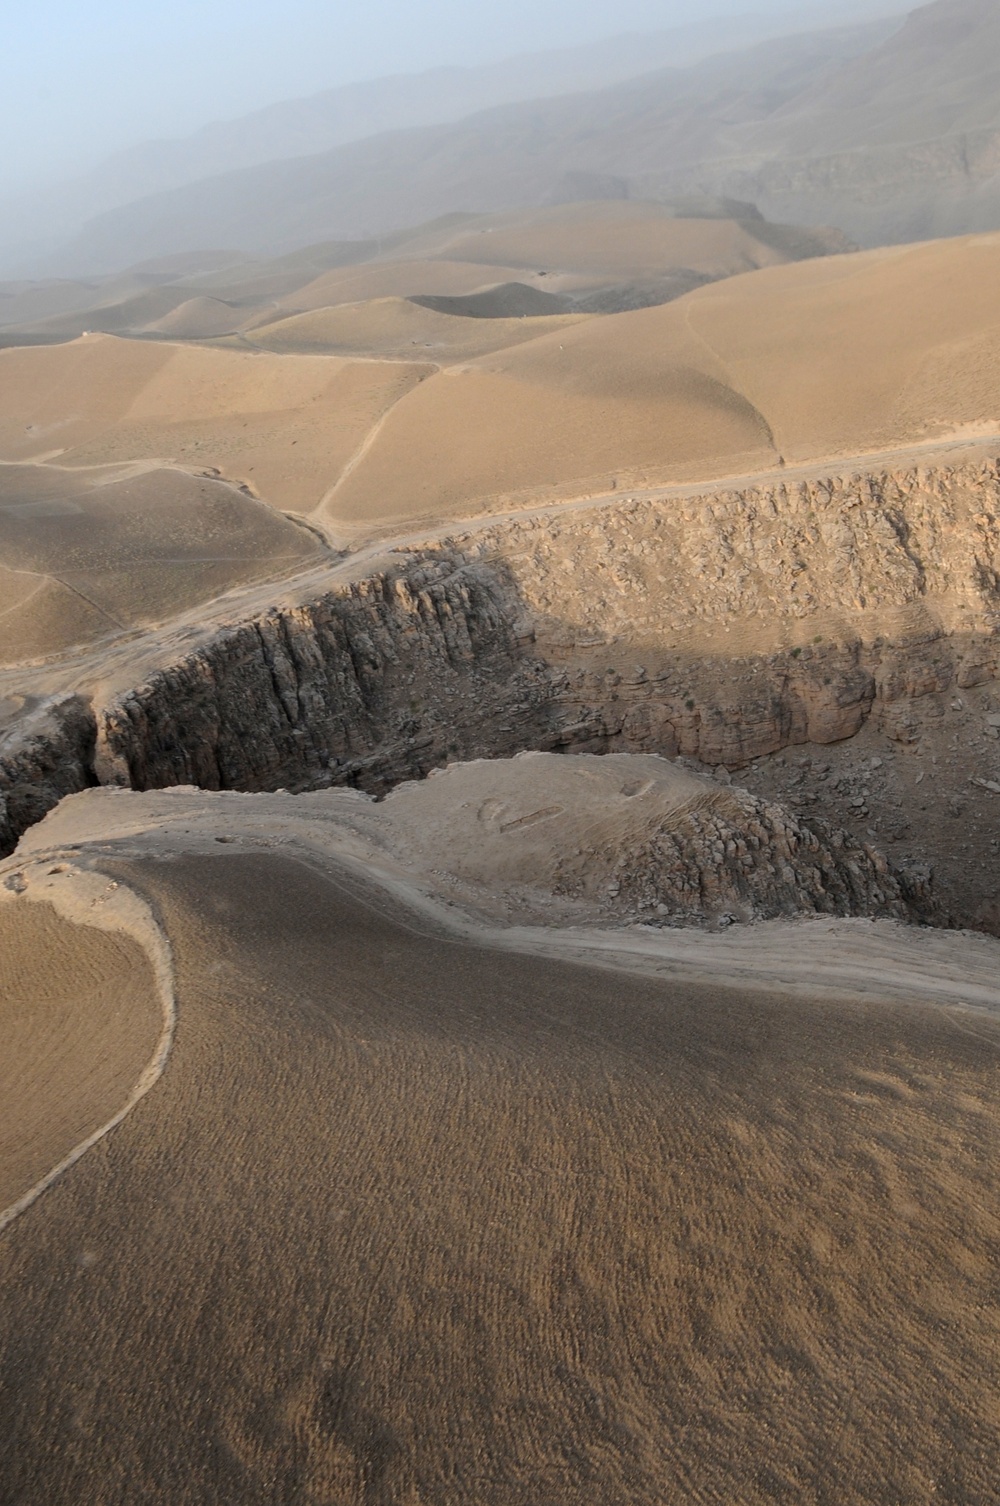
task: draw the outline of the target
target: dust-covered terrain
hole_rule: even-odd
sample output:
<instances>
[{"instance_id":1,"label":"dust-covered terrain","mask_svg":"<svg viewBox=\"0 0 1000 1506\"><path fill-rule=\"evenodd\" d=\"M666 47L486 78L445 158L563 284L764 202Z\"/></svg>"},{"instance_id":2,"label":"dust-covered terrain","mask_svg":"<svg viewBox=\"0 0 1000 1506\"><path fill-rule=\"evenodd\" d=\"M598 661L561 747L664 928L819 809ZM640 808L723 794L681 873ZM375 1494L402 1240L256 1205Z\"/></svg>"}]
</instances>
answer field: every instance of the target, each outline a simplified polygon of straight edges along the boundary
<instances>
[{"instance_id":1,"label":"dust-covered terrain","mask_svg":"<svg viewBox=\"0 0 1000 1506\"><path fill-rule=\"evenodd\" d=\"M157 859L99 848L97 868L153 905L173 949L180 1026L163 1079L115 1131L28 1209L4 1235L4 1490L19 1501L240 1499L384 1500L627 1501L796 1499L831 1488L844 1501L987 1500L992 1487L996 1330L981 1296L998 1230L993 1181L995 1016L920 1002L863 1002L675 982L517 954L463 939L335 864L270 850Z\"/></svg>"},{"instance_id":2,"label":"dust-covered terrain","mask_svg":"<svg viewBox=\"0 0 1000 1506\"><path fill-rule=\"evenodd\" d=\"M19 290L31 315L0 349L0 1497L24 1506L192 1502L469 1503L991 1502L1000 1369L994 1290L1000 979L1000 238L995 234L848 255L835 234L800 238L747 214L687 215L624 199L452 218L383 244L312 247L267 260L217 258L108 282L102 322L64 286Z\"/></svg>"}]
</instances>

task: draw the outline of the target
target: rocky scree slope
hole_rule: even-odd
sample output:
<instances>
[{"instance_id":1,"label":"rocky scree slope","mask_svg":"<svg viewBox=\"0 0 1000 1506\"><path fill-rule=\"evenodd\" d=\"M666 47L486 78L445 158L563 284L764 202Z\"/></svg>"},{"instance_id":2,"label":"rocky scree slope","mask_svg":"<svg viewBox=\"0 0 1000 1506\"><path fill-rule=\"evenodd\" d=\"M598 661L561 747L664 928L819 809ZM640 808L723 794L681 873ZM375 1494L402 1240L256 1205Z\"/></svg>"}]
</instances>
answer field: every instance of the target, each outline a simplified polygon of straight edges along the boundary
<instances>
[{"instance_id":1,"label":"rocky scree slope","mask_svg":"<svg viewBox=\"0 0 1000 1506\"><path fill-rule=\"evenodd\" d=\"M576 900L597 882L601 912L616 920L725 924L808 914L937 920L939 911L925 872L896 870L879 851L818 819L797 820L777 804L764 802L743 789L712 791L665 821L602 854L591 849L565 856L557 866L554 894Z\"/></svg>"}]
</instances>

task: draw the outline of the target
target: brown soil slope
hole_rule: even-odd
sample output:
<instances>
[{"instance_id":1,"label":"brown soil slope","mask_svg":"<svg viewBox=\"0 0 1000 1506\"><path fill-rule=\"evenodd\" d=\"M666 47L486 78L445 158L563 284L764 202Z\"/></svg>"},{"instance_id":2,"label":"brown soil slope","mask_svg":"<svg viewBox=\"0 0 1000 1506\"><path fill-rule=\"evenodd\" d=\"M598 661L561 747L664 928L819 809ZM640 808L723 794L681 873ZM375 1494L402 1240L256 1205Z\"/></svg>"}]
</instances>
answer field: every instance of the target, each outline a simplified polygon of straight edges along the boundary
<instances>
[{"instance_id":1,"label":"brown soil slope","mask_svg":"<svg viewBox=\"0 0 1000 1506\"><path fill-rule=\"evenodd\" d=\"M109 1121L122 1107L153 1055L162 1029L161 1007L150 965L137 943L125 936L98 931L62 919L48 904L0 903L0 1115L0 1217L89 1136Z\"/></svg>"},{"instance_id":2,"label":"brown soil slope","mask_svg":"<svg viewBox=\"0 0 1000 1506\"><path fill-rule=\"evenodd\" d=\"M417 359L445 363L489 353L571 327L586 316L561 315L526 318L465 318L424 308L404 298L384 298L307 312L257 327L246 339L256 347L275 352L328 352L336 355L410 360Z\"/></svg>"},{"instance_id":3,"label":"brown soil slope","mask_svg":"<svg viewBox=\"0 0 1000 1506\"><path fill-rule=\"evenodd\" d=\"M1000 1375L996 1311L984 1298L1000 1228L996 1022L916 1006L824 1005L639 981L628 976L490 952L432 935L296 862L263 856L117 865L161 906L177 957L181 1024L166 1076L98 1152L85 1158L8 1231L0 1248L4 1491L24 1506L209 1500L480 1503L491 1506L835 1500L844 1506L928 1499L987 1503L993 1491Z\"/></svg>"},{"instance_id":4,"label":"brown soil slope","mask_svg":"<svg viewBox=\"0 0 1000 1506\"><path fill-rule=\"evenodd\" d=\"M278 300L278 308L287 312L304 311L381 298L420 296L462 296L508 281L516 272L509 266L457 261L444 256L437 259L418 257L405 260L379 260L326 273Z\"/></svg>"},{"instance_id":5,"label":"brown soil slope","mask_svg":"<svg viewBox=\"0 0 1000 1506\"><path fill-rule=\"evenodd\" d=\"M51 654L96 637L161 621L242 583L288 573L321 554L316 538L263 503L215 479L164 468L69 470L43 465L0 465L0 566L14 589L0 608L0 663Z\"/></svg>"},{"instance_id":6,"label":"brown soil slope","mask_svg":"<svg viewBox=\"0 0 1000 1506\"><path fill-rule=\"evenodd\" d=\"M204 296L185 300L170 312L145 327L149 332L184 339L208 339L229 333L239 328L245 319L245 311L234 308L220 300Z\"/></svg>"},{"instance_id":7,"label":"brown soil slope","mask_svg":"<svg viewBox=\"0 0 1000 1506\"><path fill-rule=\"evenodd\" d=\"M562 204L480 217L471 223L427 238L421 248L427 255L436 243L455 261L497 263L524 270L571 271L605 279L651 279L681 268L698 270L717 278L794 259L789 252L769 243L768 233L777 228L760 222L758 239L753 221L741 222L729 217L684 219L665 203L622 200ZM818 238L812 248L814 254L827 247Z\"/></svg>"},{"instance_id":8,"label":"brown soil slope","mask_svg":"<svg viewBox=\"0 0 1000 1506\"><path fill-rule=\"evenodd\" d=\"M646 302L667 301L701 278L725 277L760 266L823 254L844 245L835 232L794 231L759 220L734 221L723 205L705 206L706 217L682 218L666 203L635 201L597 201L513 211L500 215L458 215L381 240L316 246L272 261L247 262L167 283L134 273L90 283L12 285L8 297L0 284L0 341L16 345L18 336L68 340L86 331L161 335L188 340L212 339L274 319L279 314L388 297L459 296L513 281L562 292L591 292L623 284L644 284Z\"/></svg>"},{"instance_id":9,"label":"brown soil slope","mask_svg":"<svg viewBox=\"0 0 1000 1506\"><path fill-rule=\"evenodd\" d=\"M94 336L68 346L0 351L0 455L11 461L55 454L65 466L160 458L188 466L215 465L233 479L243 481L277 507L306 512L313 510L388 408L429 370L428 366L358 362L196 348Z\"/></svg>"},{"instance_id":10,"label":"brown soil slope","mask_svg":"<svg viewBox=\"0 0 1000 1506\"><path fill-rule=\"evenodd\" d=\"M778 462L869 452L919 442L972 424L1000 428L1000 235L826 259L766 270L699 290L670 305L593 321L434 377L399 403L363 459L329 502L329 515L358 522L367 517L444 516L538 493L555 496L727 474L768 468Z\"/></svg>"}]
</instances>

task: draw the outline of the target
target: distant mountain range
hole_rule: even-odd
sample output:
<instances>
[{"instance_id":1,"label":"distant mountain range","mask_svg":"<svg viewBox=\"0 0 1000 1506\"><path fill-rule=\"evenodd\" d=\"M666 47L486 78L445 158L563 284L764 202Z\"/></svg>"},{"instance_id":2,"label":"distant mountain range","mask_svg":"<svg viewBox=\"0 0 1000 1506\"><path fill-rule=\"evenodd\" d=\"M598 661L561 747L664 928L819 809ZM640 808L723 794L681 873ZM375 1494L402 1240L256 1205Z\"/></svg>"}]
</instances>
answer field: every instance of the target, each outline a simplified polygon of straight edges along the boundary
<instances>
[{"instance_id":1,"label":"distant mountain range","mask_svg":"<svg viewBox=\"0 0 1000 1506\"><path fill-rule=\"evenodd\" d=\"M118 153L70 181L43 183L12 201L0 201L0 273L33 276L38 259L65 245L95 215L146 197L243 168L329 151L347 143L386 132L453 122L473 112L515 102L601 89L659 67L687 67L725 48L742 47L789 32L904 11L904 0L764 0L761 13L719 17L714 8L706 19L645 34L629 34L557 50L522 54L479 67L439 67L422 73L377 78L270 105L238 119L215 121L183 139L149 141ZM72 265L71 272L94 272L99 267ZM724 11L727 0L716 0L716 7Z\"/></svg>"},{"instance_id":2,"label":"distant mountain range","mask_svg":"<svg viewBox=\"0 0 1000 1506\"><path fill-rule=\"evenodd\" d=\"M191 141L141 149L105 168L106 185L117 171L119 186L181 178L201 165L229 163L229 168L98 213L47 260L49 273L105 272L148 259L211 247L269 256L314 242L380 235L451 212L492 212L520 205L615 197L675 198L686 193L754 202L770 220L835 225L864 245L1000 227L1000 7L995 0L937 0L908 16L776 37L692 63L634 75L635 65L707 47L705 26L649 38L623 38L598 53L587 47L472 71L454 70L362 86L267 110L240 122L211 127ZM545 80L547 97L506 103L452 120L477 89L480 104ZM351 130L369 133L298 157L286 155L293 144L335 141ZM602 73L618 80L598 89L581 86ZM268 150L274 160L245 162ZM436 109L439 123L420 124Z\"/></svg>"}]
</instances>

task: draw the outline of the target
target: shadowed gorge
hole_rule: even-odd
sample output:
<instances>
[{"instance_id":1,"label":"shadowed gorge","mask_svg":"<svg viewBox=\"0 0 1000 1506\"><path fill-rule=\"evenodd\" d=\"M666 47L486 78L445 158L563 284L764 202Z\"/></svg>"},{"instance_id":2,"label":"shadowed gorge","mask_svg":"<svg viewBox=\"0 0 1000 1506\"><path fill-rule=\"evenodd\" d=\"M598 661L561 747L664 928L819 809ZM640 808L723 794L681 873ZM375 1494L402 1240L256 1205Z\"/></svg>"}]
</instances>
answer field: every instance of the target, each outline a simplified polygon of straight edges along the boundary
<instances>
[{"instance_id":1,"label":"shadowed gorge","mask_svg":"<svg viewBox=\"0 0 1000 1506\"><path fill-rule=\"evenodd\" d=\"M987 698L966 752L979 756L978 786L962 770L936 776L965 801L961 829L970 833L992 797L1000 560L1000 477L995 460L962 465L773 485L675 500L626 500L558 516L490 523L422 552L398 555L378 573L215 632L189 657L161 648L143 683L93 702L93 757L57 759L63 786L45 772L61 733L48 722L4 755L9 841L61 793L94 780L143 790L181 783L236 790L308 789L348 783L377 793L453 760L510 755L527 748L682 755L723 771L741 770L794 746L838 746L870 730L904 759L944 747L979 699ZM964 923L992 923L962 886L953 832L919 839L908 860L955 869L950 904ZM850 810L846 796L841 826L872 814L863 798ZM891 802L873 815L894 832Z\"/></svg>"}]
</instances>

